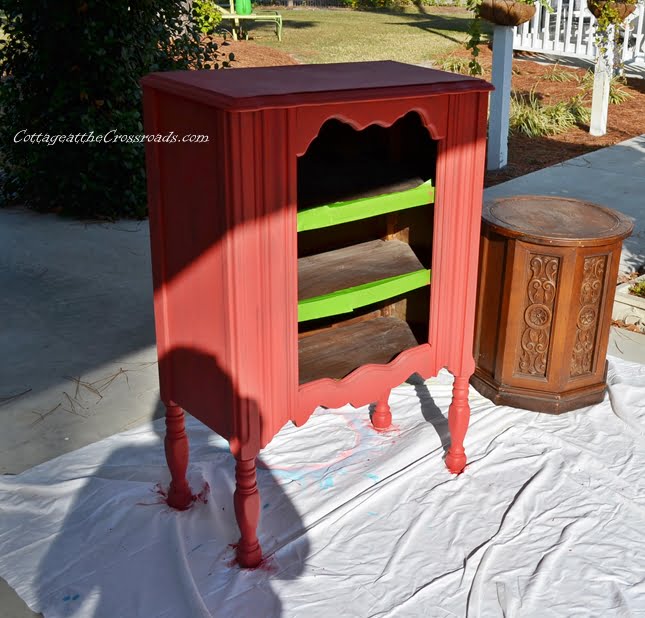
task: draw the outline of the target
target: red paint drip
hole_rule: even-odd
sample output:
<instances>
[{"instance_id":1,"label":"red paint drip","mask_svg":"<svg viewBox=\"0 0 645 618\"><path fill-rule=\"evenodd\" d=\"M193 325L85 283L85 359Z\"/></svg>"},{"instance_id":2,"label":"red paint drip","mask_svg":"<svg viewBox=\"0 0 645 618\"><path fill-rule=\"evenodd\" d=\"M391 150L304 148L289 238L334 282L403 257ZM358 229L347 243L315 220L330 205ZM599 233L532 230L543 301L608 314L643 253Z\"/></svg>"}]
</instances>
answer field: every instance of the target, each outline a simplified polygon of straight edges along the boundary
<instances>
[{"instance_id":1,"label":"red paint drip","mask_svg":"<svg viewBox=\"0 0 645 618\"><path fill-rule=\"evenodd\" d=\"M205 504L209 502L207 497L210 492L210 487L207 481L200 492L196 494L192 497L193 502L199 502Z\"/></svg>"},{"instance_id":2,"label":"red paint drip","mask_svg":"<svg viewBox=\"0 0 645 618\"><path fill-rule=\"evenodd\" d=\"M167 505L168 496L167 492L159 482L151 490L161 498L155 502L147 503L143 502L135 503L138 505L145 506L149 506L163 504ZM180 510L188 510L196 503L208 504L208 495L210 492L210 486L206 481L201 491L193 495L191 503L186 508Z\"/></svg>"},{"instance_id":3,"label":"red paint drip","mask_svg":"<svg viewBox=\"0 0 645 618\"><path fill-rule=\"evenodd\" d=\"M163 504L167 504L167 492L163 488L159 482L153 487L152 491L157 494L162 498L156 501L148 503L144 502L139 502L135 505L145 506L149 506Z\"/></svg>"},{"instance_id":4,"label":"red paint drip","mask_svg":"<svg viewBox=\"0 0 645 618\"><path fill-rule=\"evenodd\" d=\"M238 558L234 557L232 559L226 562L226 566L230 568L233 568L238 565L237 559ZM237 543L232 543L227 546L232 549L235 553L236 552L238 545Z\"/></svg>"}]
</instances>

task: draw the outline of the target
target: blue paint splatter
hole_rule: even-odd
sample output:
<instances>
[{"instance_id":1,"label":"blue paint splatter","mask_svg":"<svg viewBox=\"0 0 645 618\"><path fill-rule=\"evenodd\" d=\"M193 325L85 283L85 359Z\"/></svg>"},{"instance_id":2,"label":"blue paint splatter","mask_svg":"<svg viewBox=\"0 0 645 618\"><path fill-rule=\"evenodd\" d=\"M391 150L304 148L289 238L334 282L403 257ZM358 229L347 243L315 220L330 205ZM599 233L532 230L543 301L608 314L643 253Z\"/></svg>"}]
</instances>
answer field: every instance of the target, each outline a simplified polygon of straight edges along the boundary
<instances>
[{"instance_id":1,"label":"blue paint splatter","mask_svg":"<svg viewBox=\"0 0 645 618\"><path fill-rule=\"evenodd\" d=\"M72 598L71 597L70 595L65 595L67 596L63 597L63 601L67 602L68 601Z\"/></svg>"},{"instance_id":2,"label":"blue paint splatter","mask_svg":"<svg viewBox=\"0 0 645 618\"><path fill-rule=\"evenodd\" d=\"M64 596L62 600L65 602L78 600L80 598L80 594L76 594L72 596L68 594L69 595Z\"/></svg>"},{"instance_id":3,"label":"blue paint splatter","mask_svg":"<svg viewBox=\"0 0 645 618\"><path fill-rule=\"evenodd\" d=\"M370 511L366 513L369 515L372 516L378 516L378 514L379 513Z\"/></svg>"},{"instance_id":4,"label":"blue paint splatter","mask_svg":"<svg viewBox=\"0 0 645 618\"><path fill-rule=\"evenodd\" d=\"M320 485L322 489L328 489L333 487L334 486L334 482L333 477L329 476L324 478L320 481Z\"/></svg>"},{"instance_id":5,"label":"blue paint splatter","mask_svg":"<svg viewBox=\"0 0 645 618\"><path fill-rule=\"evenodd\" d=\"M364 475L367 478L374 481L375 483L379 481L380 480L378 476L378 475L372 473L368 473Z\"/></svg>"},{"instance_id":6,"label":"blue paint splatter","mask_svg":"<svg viewBox=\"0 0 645 618\"><path fill-rule=\"evenodd\" d=\"M79 594L75 594L72 598L73 601L77 600L80 596Z\"/></svg>"},{"instance_id":7,"label":"blue paint splatter","mask_svg":"<svg viewBox=\"0 0 645 618\"><path fill-rule=\"evenodd\" d=\"M270 505L270 503L266 503L263 505L263 509L265 509L269 507Z\"/></svg>"}]
</instances>

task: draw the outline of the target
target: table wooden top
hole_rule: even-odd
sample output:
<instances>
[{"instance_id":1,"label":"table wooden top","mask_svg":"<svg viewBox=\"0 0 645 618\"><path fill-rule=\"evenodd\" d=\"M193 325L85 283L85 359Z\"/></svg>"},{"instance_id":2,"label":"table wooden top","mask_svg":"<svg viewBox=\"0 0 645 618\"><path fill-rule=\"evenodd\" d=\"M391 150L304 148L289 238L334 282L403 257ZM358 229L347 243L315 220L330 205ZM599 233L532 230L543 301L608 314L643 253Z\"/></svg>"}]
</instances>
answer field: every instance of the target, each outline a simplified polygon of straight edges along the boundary
<instances>
[{"instance_id":1,"label":"table wooden top","mask_svg":"<svg viewBox=\"0 0 645 618\"><path fill-rule=\"evenodd\" d=\"M483 220L496 232L506 237L524 240L538 244L560 246L590 246L604 244L627 237L633 230L633 221L617 211L592 203L575 199L552 196L541 196L529 195L494 199L486 202L483 211Z\"/></svg>"}]
</instances>

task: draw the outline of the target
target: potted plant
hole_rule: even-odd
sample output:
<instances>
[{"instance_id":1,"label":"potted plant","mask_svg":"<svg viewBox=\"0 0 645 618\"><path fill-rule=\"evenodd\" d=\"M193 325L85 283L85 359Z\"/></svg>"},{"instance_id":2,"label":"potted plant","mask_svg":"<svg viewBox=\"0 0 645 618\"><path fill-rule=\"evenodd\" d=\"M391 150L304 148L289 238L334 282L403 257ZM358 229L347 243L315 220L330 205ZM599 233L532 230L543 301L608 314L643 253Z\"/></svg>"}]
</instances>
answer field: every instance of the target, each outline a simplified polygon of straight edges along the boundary
<instances>
[{"instance_id":1,"label":"potted plant","mask_svg":"<svg viewBox=\"0 0 645 618\"><path fill-rule=\"evenodd\" d=\"M636 7L636 0L587 0L587 5L589 10L597 20L595 34L595 44L601 54L605 54L609 51L612 43L614 50L614 66L618 67L621 63L620 59L622 55L621 51L622 45L622 41L619 35L619 27L630 14L633 13Z\"/></svg>"},{"instance_id":2,"label":"potted plant","mask_svg":"<svg viewBox=\"0 0 645 618\"><path fill-rule=\"evenodd\" d=\"M469 39L465 47L471 51L470 73L474 75L480 75L482 70L477 58L479 54L479 46L481 42L481 33L480 20L484 19L496 25L512 27L529 21L535 14L538 3L546 8L549 12L554 12L548 0L511 0L467 0L467 8L473 12L474 16L469 28Z\"/></svg>"}]
</instances>

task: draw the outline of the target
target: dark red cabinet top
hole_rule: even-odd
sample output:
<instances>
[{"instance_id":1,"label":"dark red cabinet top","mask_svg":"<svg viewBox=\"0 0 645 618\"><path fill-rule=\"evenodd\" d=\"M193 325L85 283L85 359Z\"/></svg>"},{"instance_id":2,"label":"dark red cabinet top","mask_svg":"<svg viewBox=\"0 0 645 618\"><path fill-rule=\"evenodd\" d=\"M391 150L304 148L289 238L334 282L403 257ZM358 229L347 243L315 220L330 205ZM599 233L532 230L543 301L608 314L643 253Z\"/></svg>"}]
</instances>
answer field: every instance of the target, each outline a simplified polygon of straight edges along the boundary
<instances>
[{"instance_id":1,"label":"dark red cabinet top","mask_svg":"<svg viewBox=\"0 0 645 618\"><path fill-rule=\"evenodd\" d=\"M142 80L144 87L151 87L225 109L242 111L267 107L285 107L362 99L382 99L435 94L448 94L489 91L493 87L483 80L432 69L391 61L285 66L215 71L182 71L151 74Z\"/></svg>"}]
</instances>

